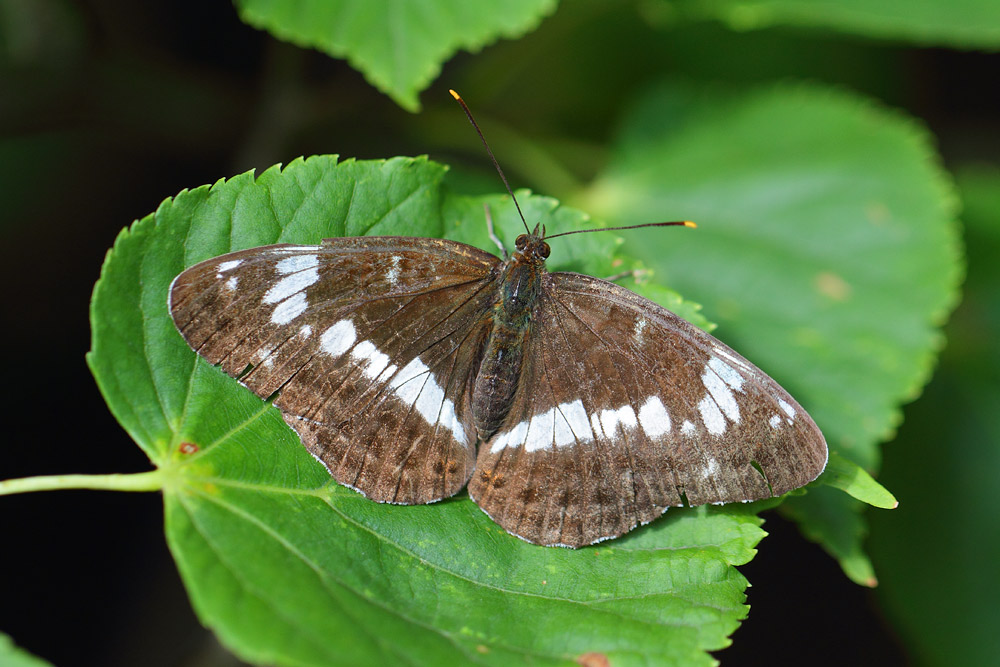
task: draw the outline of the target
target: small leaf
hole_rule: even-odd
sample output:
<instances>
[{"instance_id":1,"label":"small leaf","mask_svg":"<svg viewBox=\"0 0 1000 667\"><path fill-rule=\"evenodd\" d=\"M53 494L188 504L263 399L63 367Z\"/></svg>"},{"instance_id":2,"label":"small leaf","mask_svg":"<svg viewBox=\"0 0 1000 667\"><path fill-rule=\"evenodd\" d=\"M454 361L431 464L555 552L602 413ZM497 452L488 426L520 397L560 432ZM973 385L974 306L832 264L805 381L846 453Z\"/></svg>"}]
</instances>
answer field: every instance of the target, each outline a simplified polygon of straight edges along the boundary
<instances>
[{"instance_id":1,"label":"small leaf","mask_svg":"<svg viewBox=\"0 0 1000 667\"><path fill-rule=\"evenodd\" d=\"M878 508L889 509L895 509L898 505L896 498L884 487L876 481L861 467L833 451L830 456L826 469L818 481L829 486L840 489L858 500Z\"/></svg>"},{"instance_id":2,"label":"small leaf","mask_svg":"<svg viewBox=\"0 0 1000 667\"><path fill-rule=\"evenodd\" d=\"M513 39L535 29L542 19L555 10L556 0L512 0L502 3L470 3L465 0L435 0L431 2L393 2L386 0L235 0L243 21L300 46L319 49L335 57L345 58L375 86L409 111L419 111L418 95L440 72L441 64L459 49L475 52L501 38Z\"/></svg>"},{"instance_id":3,"label":"small leaf","mask_svg":"<svg viewBox=\"0 0 1000 667\"><path fill-rule=\"evenodd\" d=\"M251 173L179 194L121 234L106 262L92 300L93 349L87 358L109 405L164 477L165 524L168 543L198 615L240 658L268 664L571 664L587 654L604 654L612 664L709 665L745 616L745 579L734 567L750 561L762 536L761 521L744 506L681 508L621 539L574 551L530 545L504 532L463 495L427 506L379 505L334 482L282 421L278 411L190 351L171 324L166 301L169 282L185 266L229 250L279 241L311 242L340 233L442 234L484 243L483 202L489 202L500 234L508 239L522 224L504 197L472 198L452 194L440 186L444 168L421 158L339 163L332 157L320 156L269 169L254 180ZM554 230L585 226L587 217L548 198L527 196L521 203L528 216ZM599 253L587 258L568 242L553 253L553 264L599 270L619 259L608 255L606 235Z\"/></svg>"},{"instance_id":4,"label":"small leaf","mask_svg":"<svg viewBox=\"0 0 1000 667\"><path fill-rule=\"evenodd\" d=\"M962 48L996 48L1000 43L1000 6L991 0L953 0L946 2L939 0L683 0L682 7L691 14L716 18L739 30L761 29L777 25L826 28L877 38L899 39L922 45L938 45Z\"/></svg>"},{"instance_id":5,"label":"small leaf","mask_svg":"<svg viewBox=\"0 0 1000 667\"><path fill-rule=\"evenodd\" d=\"M700 91L664 85L644 97L624 122L613 161L589 191L586 207L618 224L673 218L694 219L699 229L676 234L627 233L627 249L655 269L658 277L704 304L707 316L720 325L717 335L778 380L806 407L824 432L831 447L870 470L877 469L880 455L877 443L891 435L901 418L900 404L914 398L928 378L942 340L939 328L956 302L962 267L952 187L938 164L926 132L913 121L854 95L810 85L782 85L746 92ZM829 493L811 493L786 503L787 510L799 504L798 517L814 524L805 531L822 539L827 550L857 562L864 529L850 502L829 500Z\"/></svg>"}]
</instances>

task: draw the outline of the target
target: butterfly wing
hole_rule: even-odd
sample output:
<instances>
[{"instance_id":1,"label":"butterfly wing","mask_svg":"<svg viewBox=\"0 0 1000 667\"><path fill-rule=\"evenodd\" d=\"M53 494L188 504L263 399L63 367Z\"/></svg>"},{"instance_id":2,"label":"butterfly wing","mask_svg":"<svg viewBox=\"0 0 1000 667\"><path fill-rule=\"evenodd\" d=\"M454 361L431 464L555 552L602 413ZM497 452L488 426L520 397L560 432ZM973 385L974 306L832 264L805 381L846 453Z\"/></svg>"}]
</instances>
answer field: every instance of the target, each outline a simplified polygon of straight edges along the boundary
<instances>
[{"instance_id":1,"label":"butterfly wing","mask_svg":"<svg viewBox=\"0 0 1000 667\"><path fill-rule=\"evenodd\" d=\"M812 419L776 382L721 342L654 303L612 283L575 273L547 274L517 396L504 425L480 450L469 493L484 511L508 531L536 544L581 546L620 535L659 516L668 506L754 500L781 494L810 482L824 469L828 447Z\"/></svg>"},{"instance_id":2,"label":"butterfly wing","mask_svg":"<svg viewBox=\"0 0 1000 667\"><path fill-rule=\"evenodd\" d=\"M309 451L328 468L335 479L378 501L410 504L431 502L455 494L469 480L475 461L475 432L468 404L469 379L488 324L482 320L491 302L499 259L470 246L442 240L401 237L331 238L319 246L276 245L236 252L203 262L178 275L170 289L170 310L179 331L193 349L263 398L274 397L274 403Z\"/></svg>"}]
</instances>

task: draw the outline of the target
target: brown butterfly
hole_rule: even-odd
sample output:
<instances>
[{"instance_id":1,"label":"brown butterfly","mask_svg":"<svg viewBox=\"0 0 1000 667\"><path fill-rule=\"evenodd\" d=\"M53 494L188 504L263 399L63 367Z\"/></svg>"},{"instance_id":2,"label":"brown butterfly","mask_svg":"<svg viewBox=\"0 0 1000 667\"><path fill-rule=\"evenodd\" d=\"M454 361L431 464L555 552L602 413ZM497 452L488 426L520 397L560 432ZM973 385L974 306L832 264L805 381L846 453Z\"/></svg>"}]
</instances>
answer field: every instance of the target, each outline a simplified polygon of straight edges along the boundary
<instances>
[{"instance_id":1,"label":"brown butterfly","mask_svg":"<svg viewBox=\"0 0 1000 667\"><path fill-rule=\"evenodd\" d=\"M270 397L307 448L339 482L377 501L406 504L430 503L453 495L467 485L470 497L506 531L536 544L577 547L616 537L659 516L670 506L747 501L779 495L814 480L826 466L827 446L819 429L798 403L773 380L727 346L662 307L614 283L580 274L545 270L550 248L540 227L518 237L512 257L504 260L469 245L441 239L401 237L330 238L315 246L274 245L235 252L197 264L180 274L170 287L169 308L179 332L195 351L263 398Z\"/></svg>"}]
</instances>

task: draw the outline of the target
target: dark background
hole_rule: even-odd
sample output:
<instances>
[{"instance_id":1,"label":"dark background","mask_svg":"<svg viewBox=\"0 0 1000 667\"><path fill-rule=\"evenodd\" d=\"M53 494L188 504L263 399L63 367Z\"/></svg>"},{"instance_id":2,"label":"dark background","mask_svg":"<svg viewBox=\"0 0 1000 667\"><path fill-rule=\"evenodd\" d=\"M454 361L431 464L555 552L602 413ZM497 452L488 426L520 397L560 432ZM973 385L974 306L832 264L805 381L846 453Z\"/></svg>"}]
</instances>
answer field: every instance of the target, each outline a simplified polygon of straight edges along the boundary
<instances>
[{"instance_id":1,"label":"dark background","mask_svg":"<svg viewBox=\"0 0 1000 667\"><path fill-rule=\"evenodd\" d=\"M0 206L4 251L2 272L8 424L0 478L63 473L139 472L151 464L111 417L83 360L89 347L88 302L104 256L120 229L155 209L165 196L244 171L319 152L366 158L427 153L443 162L488 168L463 117L444 91L457 86L476 111L482 109L525 134L552 132L597 142L608 135L617 111L616 90L588 100L585 82L536 80L559 72L533 34L523 40L541 72L529 60L495 80L481 80L474 55L458 54L422 98L426 114L409 114L378 93L344 62L285 44L243 24L226 2L135 2L94 0L72 4L44 1L28 19L0 26L4 37L0 103ZM159 495L72 491L1 497L4 566L0 584L0 628L26 649L59 665L213 665L237 662L220 649L194 616L164 540ZM908 110L929 124L947 161L995 157L1000 151L996 55L903 47L820 34L805 37L766 31L731 37L734 50L759 49L760 63L734 75L746 80L803 75L846 85ZM752 614L733 637L734 645L716 656L725 663L906 664L913 659L882 617L874 594L846 580L836 563L775 514L768 514L759 556L742 571L754 585L747 592ZM718 76L733 60L706 61L690 44L659 45L663 40L632 16L605 23L611 50L617 40L648 40L653 49L674 49L677 71L687 75ZM635 67L616 78L622 93L632 89L650 75ZM541 187L515 160L507 172L514 184ZM508 41L481 55L494 64L517 45ZM567 23L557 14L539 32ZM719 35L722 28L700 25L701 34ZM782 60L798 49L804 57Z\"/></svg>"}]
</instances>

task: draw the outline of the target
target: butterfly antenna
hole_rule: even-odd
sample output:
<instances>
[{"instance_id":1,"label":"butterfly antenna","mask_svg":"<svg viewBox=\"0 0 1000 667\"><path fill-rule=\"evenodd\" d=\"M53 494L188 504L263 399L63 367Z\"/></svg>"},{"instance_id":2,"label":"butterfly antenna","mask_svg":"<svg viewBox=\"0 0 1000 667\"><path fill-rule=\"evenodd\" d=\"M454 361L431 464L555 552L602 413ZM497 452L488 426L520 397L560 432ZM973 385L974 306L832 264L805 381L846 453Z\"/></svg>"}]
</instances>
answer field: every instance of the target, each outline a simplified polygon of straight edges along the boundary
<instances>
[{"instance_id":1,"label":"butterfly antenna","mask_svg":"<svg viewBox=\"0 0 1000 667\"><path fill-rule=\"evenodd\" d=\"M528 226L514 194L506 178L504 173L466 103L456 91L449 89L449 92L453 97L461 106L481 140L485 147L487 152L513 201L526 230L530 233Z\"/></svg>"},{"instance_id":2,"label":"butterfly antenna","mask_svg":"<svg viewBox=\"0 0 1000 667\"><path fill-rule=\"evenodd\" d=\"M628 230L647 227L678 226L683 226L693 228L698 227L693 221L674 221L646 223L626 226L608 227L568 231L545 237L547 240L561 236L580 233L600 232L605 231Z\"/></svg>"}]
</instances>

